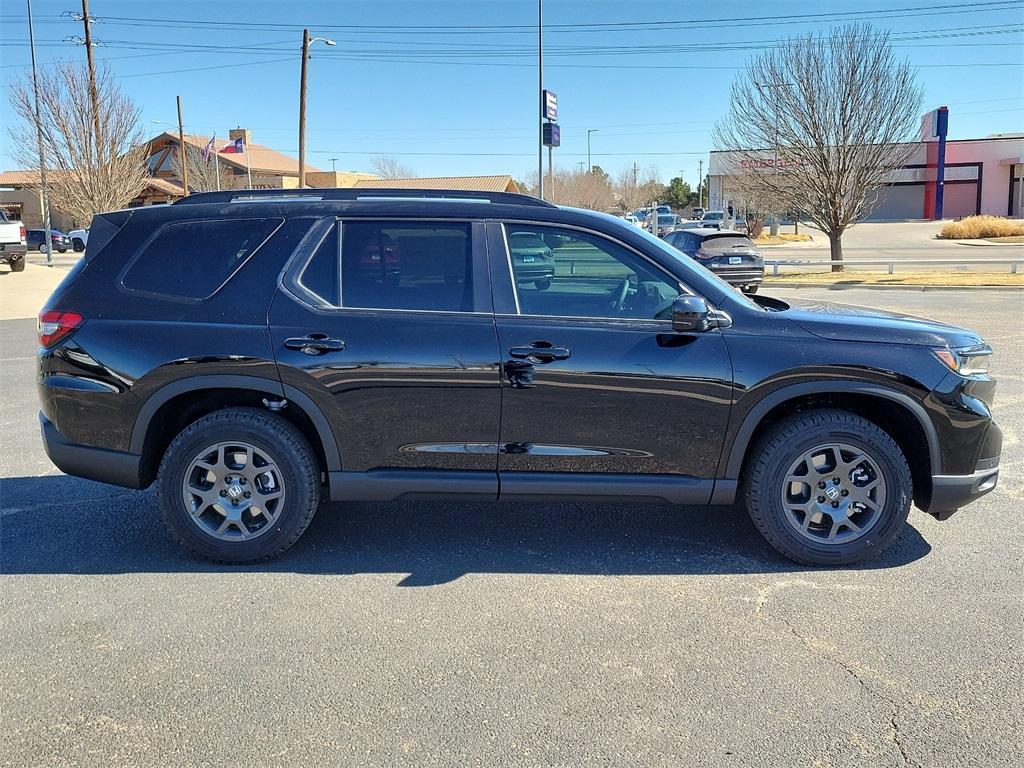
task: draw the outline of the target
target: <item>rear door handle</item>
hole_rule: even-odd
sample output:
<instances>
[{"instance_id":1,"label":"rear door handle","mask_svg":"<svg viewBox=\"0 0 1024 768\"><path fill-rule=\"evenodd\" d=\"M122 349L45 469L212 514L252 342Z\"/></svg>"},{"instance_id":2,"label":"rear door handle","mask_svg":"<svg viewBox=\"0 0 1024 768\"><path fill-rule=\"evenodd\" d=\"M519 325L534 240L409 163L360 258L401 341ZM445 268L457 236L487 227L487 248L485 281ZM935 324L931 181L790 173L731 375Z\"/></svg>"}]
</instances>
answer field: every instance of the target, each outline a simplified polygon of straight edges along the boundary
<instances>
[{"instance_id":1,"label":"rear door handle","mask_svg":"<svg viewBox=\"0 0 1024 768\"><path fill-rule=\"evenodd\" d=\"M305 337L287 338L284 343L286 348L300 351L308 355L315 356L330 352L338 352L344 350L346 346L346 341L330 338L325 333L312 333Z\"/></svg>"},{"instance_id":2,"label":"rear door handle","mask_svg":"<svg viewBox=\"0 0 1024 768\"><path fill-rule=\"evenodd\" d=\"M539 363L547 363L552 361L569 359L571 354L569 349L561 347L555 347L546 342L535 342L530 345L514 346L509 351L509 355L514 358L523 359Z\"/></svg>"}]
</instances>

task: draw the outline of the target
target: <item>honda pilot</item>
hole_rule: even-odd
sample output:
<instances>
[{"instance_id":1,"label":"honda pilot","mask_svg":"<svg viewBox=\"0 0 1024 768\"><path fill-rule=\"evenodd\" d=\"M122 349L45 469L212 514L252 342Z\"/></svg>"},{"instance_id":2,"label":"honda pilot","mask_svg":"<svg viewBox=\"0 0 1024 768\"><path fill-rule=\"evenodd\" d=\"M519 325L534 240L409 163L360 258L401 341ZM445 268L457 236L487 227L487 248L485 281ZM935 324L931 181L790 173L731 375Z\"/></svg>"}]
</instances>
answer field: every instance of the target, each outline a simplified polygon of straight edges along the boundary
<instances>
[{"instance_id":1,"label":"honda pilot","mask_svg":"<svg viewBox=\"0 0 1024 768\"><path fill-rule=\"evenodd\" d=\"M614 217L505 193L340 190L201 192L167 206L139 208L94 216L88 249L40 311L38 369L42 435L49 458L66 473L139 490L157 483L160 510L171 536L194 553L220 561L249 562L278 555L301 537L322 501L576 501L729 506L741 500L757 528L780 553L802 564L842 565L878 555L900 534L912 503L941 520L994 488L999 474L1001 434L990 414L995 384L987 369L992 349L973 331L907 316L822 303L748 297L656 237Z\"/></svg>"}]
</instances>

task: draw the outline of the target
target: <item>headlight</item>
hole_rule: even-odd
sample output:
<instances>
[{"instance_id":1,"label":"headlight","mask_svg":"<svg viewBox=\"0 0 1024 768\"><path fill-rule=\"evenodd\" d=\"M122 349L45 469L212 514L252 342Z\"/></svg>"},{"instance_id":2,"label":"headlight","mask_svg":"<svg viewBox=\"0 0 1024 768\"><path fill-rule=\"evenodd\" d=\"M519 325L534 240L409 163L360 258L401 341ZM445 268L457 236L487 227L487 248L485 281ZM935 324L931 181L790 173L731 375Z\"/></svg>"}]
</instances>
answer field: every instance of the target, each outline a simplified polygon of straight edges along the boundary
<instances>
[{"instance_id":1,"label":"headlight","mask_svg":"<svg viewBox=\"0 0 1024 768\"><path fill-rule=\"evenodd\" d=\"M989 345L983 343L967 347L954 348L946 347L933 349L934 355L944 364L953 371L965 376L985 374L990 371L990 362L993 351Z\"/></svg>"}]
</instances>

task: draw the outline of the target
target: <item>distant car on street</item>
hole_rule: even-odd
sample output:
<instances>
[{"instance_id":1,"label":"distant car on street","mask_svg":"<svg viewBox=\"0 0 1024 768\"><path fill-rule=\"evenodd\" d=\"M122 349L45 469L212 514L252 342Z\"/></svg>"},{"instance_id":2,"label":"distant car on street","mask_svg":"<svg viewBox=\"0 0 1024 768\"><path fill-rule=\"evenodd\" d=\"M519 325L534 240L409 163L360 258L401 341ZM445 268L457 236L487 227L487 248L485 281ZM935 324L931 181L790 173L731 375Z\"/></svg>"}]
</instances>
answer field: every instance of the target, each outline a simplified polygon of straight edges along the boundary
<instances>
[{"instance_id":1,"label":"distant car on street","mask_svg":"<svg viewBox=\"0 0 1024 768\"><path fill-rule=\"evenodd\" d=\"M666 214L662 213L658 215L657 224L657 233L659 237L663 237L673 231L679 221L679 216L670 213Z\"/></svg>"},{"instance_id":2,"label":"distant car on street","mask_svg":"<svg viewBox=\"0 0 1024 768\"><path fill-rule=\"evenodd\" d=\"M68 236L71 240L72 248L75 252L83 252L87 247L89 229L77 229L69 231Z\"/></svg>"},{"instance_id":3,"label":"distant car on street","mask_svg":"<svg viewBox=\"0 0 1024 768\"><path fill-rule=\"evenodd\" d=\"M550 286L554 277L554 262L552 250L543 239L531 232L512 232L508 236L508 245L518 282L532 282L538 290L547 290Z\"/></svg>"},{"instance_id":4,"label":"distant car on street","mask_svg":"<svg viewBox=\"0 0 1024 768\"><path fill-rule=\"evenodd\" d=\"M642 223L640 219L636 216L632 214L628 214L624 216L623 215L623 219L634 226L641 227Z\"/></svg>"},{"instance_id":5,"label":"distant car on street","mask_svg":"<svg viewBox=\"0 0 1024 768\"><path fill-rule=\"evenodd\" d=\"M28 248L37 250L44 253L50 250L45 244L45 229L28 229L26 235L26 243ZM64 233L55 229L51 229L50 232L51 237L52 249L60 253L65 253L72 247L70 238Z\"/></svg>"},{"instance_id":6,"label":"distant car on street","mask_svg":"<svg viewBox=\"0 0 1024 768\"><path fill-rule=\"evenodd\" d=\"M752 241L742 233L730 230L721 230L709 228L676 230L665 237L666 242L711 271L719 277L748 294L755 294L764 277L763 257Z\"/></svg>"},{"instance_id":7,"label":"distant car on street","mask_svg":"<svg viewBox=\"0 0 1024 768\"><path fill-rule=\"evenodd\" d=\"M0 263L7 263L12 272L24 271L27 247L26 242L26 229L20 220L11 220L4 211L0 208Z\"/></svg>"},{"instance_id":8,"label":"distant car on street","mask_svg":"<svg viewBox=\"0 0 1024 768\"><path fill-rule=\"evenodd\" d=\"M720 210L708 211L703 214L702 221L720 226L722 226L726 218L725 212Z\"/></svg>"},{"instance_id":9,"label":"distant car on street","mask_svg":"<svg viewBox=\"0 0 1024 768\"><path fill-rule=\"evenodd\" d=\"M695 220L699 220L703 219L706 210L702 207L696 207L692 209L692 215Z\"/></svg>"}]
</instances>

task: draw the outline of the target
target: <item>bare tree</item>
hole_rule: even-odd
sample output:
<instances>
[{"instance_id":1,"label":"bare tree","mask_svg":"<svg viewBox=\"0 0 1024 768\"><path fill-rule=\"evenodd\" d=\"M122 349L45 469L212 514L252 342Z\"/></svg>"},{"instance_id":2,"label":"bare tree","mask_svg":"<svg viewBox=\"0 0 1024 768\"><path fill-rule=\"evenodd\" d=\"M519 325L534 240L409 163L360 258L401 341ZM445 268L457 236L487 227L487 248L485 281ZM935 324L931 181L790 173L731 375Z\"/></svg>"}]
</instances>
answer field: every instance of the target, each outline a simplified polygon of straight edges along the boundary
<instances>
[{"instance_id":1,"label":"bare tree","mask_svg":"<svg viewBox=\"0 0 1024 768\"><path fill-rule=\"evenodd\" d=\"M88 225L95 213L123 208L142 190L149 176L146 166L147 147L142 140L137 107L115 84L106 66L97 71L96 93L99 110L94 116L88 73L84 65L62 62L39 75L40 120L47 163L49 198L53 207L70 217L78 225ZM11 103L20 120L10 129L13 145L12 154L21 167L40 172L33 94L30 80L24 79L12 84Z\"/></svg>"},{"instance_id":2,"label":"bare tree","mask_svg":"<svg viewBox=\"0 0 1024 768\"><path fill-rule=\"evenodd\" d=\"M226 163L222 166L216 160L212 151L208 159L204 159L202 150L186 142L184 155L188 166L188 171L190 191L195 192L215 191L219 188L226 189L234 188L234 177ZM179 180L183 178L181 163L177 149L172 155L172 169ZM219 169L219 187L218 184L218 165Z\"/></svg>"},{"instance_id":3,"label":"bare tree","mask_svg":"<svg viewBox=\"0 0 1024 768\"><path fill-rule=\"evenodd\" d=\"M377 155L370 158L370 163L374 172L384 179L407 178L413 178L417 175L409 168L400 164L395 156L387 155Z\"/></svg>"},{"instance_id":4,"label":"bare tree","mask_svg":"<svg viewBox=\"0 0 1024 768\"><path fill-rule=\"evenodd\" d=\"M842 260L842 234L871 212L891 170L906 163L915 147L909 143L921 108L922 92L908 63L895 60L888 34L866 25L852 25L792 39L754 58L732 86L729 113L715 128L716 147L733 152L734 163L742 165L763 194L775 199L772 209L804 212L829 238L833 260ZM843 271L841 263L832 270Z\"/></svg>"},{"instance_id":5,"label":"bare tree","mask_svg":"<svg viewBox=\"0 0 1024 768\"><path fill-rule=\"evenodd\" d=\"M554 183L551 189L547 190L549 200L558 204L600 211L606 211L614 206L614 197L611 184L603 172L596 173L578 170L556 170Z\"/></svg>"},{"instance_id":6,"label":"bare tree","mask_svg":"<svg viewBox=\"0 0 1024 768\"><path fill-rule=\"evenodd\" d=\"M613 188L616 204L623 213L630 212L640 207L648 205L653 201L661 199L664 195L664 187L657 178L657 171L653 168L645 169L642 175L635 173L632 168L627 168L617 175Z\"/></svg>"}]
</instances>

